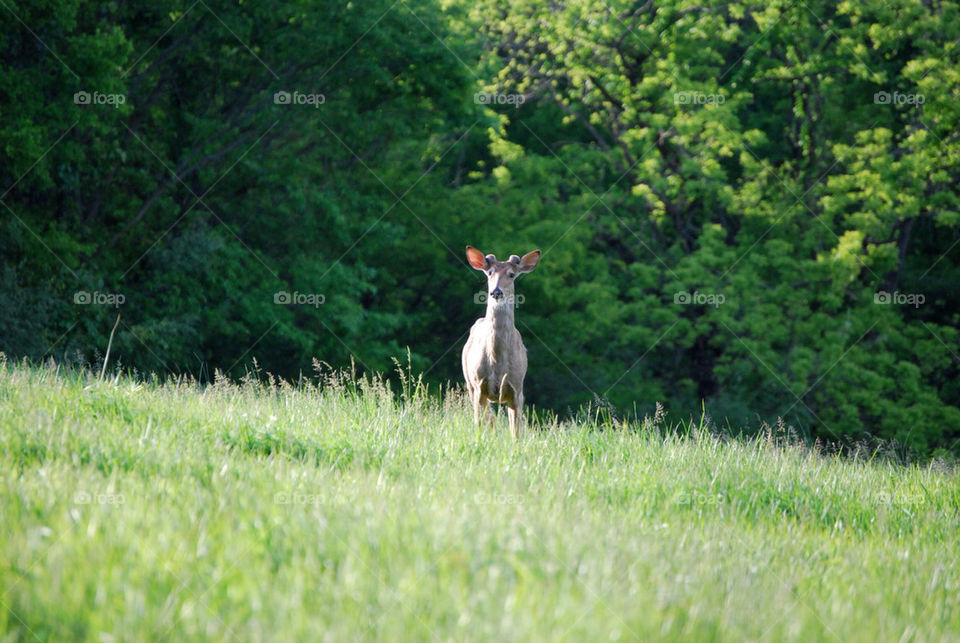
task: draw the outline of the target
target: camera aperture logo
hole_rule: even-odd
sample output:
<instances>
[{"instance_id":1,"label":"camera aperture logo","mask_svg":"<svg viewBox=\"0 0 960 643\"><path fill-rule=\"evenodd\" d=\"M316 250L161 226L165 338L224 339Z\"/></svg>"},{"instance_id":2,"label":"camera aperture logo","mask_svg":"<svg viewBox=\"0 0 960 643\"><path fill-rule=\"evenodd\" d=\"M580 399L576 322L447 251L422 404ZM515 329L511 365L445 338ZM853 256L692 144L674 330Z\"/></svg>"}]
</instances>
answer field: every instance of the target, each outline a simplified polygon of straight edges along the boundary
<instances>
[{"instance_id":1,"label":"camera aperture logo","mask_svg":"<svg viewBox=\"0 0 960 643\"><path fill-rule=\"evenodd\" d=\"M96 91L92 92L82 90L75 93L73 97L74 103L78 105L110 105L117 109L126 103L126 96L123 94L107 94Z\"/></svg>"},{"instance_id":2,"label":"camera aperture logo","mask_svg":"<svg viewBox=\"0 0 960 643\"><path fill-rule=\"evenodd\" d=\"M292 293L285 291L279 291L274 294L274 303L280 305L305 305L317 308L325 303L325 295L320 293L302 293L296 290Z\"/></svg>"},{"instance_id":3,"label":"camera aperture logo","mask_svg":"<svg viewBox=\"0 0 960 643\"><path fill-rule=\"evenodd\" d=\"M892 293L882 290L874 294L874 304L883 305L908 305L917 308L925 303L925 296L921 293L901 293L897 291Z\"/></svg>"},{"instance_id":4,"label":"camera aperture logo","mask_svg":"<svg viewBox=\"0 0 960 643\"><path fill-rule=\"evenodd\" d=\"M121 293L105 293L97 291L92 292L84 291L78 291L74 293L73 300L74 304L81 305L104 305L118 307L125 303L125 296Z\"/></svg>"},{"instance_id":5,"label":"camera aperture logo","mask_svg":"<svg viewBox=\"0 0 960 643\"><path fill-rule=\"evenodd\" d=\"M326 102L325 95L321 93L304 93L297 91L290 92L282 90L274 93L274 104L281 105L309 105L318 108Z\"/></svg>"},{"instance_id":6,"label":"camera aperture logo","mask_svg":"<svg viewBox=\"0 0 960 643\"><path fill-rule=\"evenodd\" d=\"M716 308L725 303L726 297L721 293L702 293L696 290L692 293L685 291L679 291L674 294L674 303L681 305L708 305Z\"/></svg>"}]
</instances>

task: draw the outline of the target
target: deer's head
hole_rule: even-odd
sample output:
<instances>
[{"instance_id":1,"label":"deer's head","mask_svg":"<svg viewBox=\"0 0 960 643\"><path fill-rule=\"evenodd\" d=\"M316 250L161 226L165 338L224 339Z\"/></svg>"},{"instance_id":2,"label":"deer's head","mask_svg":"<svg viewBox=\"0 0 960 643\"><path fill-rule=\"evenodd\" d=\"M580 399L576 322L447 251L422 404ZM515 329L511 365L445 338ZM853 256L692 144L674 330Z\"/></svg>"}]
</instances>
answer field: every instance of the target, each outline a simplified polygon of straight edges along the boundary
<instances>
[{"instance_id":1,"label":"deer's head","mask_svg":"<svg viewBox=\"0 0 960 643\"><path fill-rule=\"evenodd\" d=\"M498 261L493 254L484 255L481 251L471 246L466 246L466 254L469 264L477 270L484 272L487 278L487 290L489 298L497 305L504 303L509 305L513 304L515 280L520 274L531 272L538 264L540 257L540 250L535 250L526 254L522 257L511 255L507 261Z\"/></svg>"}]
</instances>

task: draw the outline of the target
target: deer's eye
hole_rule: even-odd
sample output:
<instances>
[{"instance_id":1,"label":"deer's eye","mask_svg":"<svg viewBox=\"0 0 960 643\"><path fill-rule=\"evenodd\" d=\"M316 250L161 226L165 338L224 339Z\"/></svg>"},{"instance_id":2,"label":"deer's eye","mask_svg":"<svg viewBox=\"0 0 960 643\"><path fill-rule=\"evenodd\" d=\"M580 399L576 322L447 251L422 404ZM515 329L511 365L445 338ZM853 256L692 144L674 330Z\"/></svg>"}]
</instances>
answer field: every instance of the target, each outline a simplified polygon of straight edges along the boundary
<instances>
[{"instance_id":1,"label":"deer's eye","mask_svg":"<svg viewBox=\"0 0 960 643\"><path fill-rule=\"evenodd\" d=\"M513 278L515 277L515 273L511 273L513 272L507 274L509 278Z\"/></svg>"},{"instance_id":2,"label":"deer's eye","mask_svg":"<svg viewBox=\"0 0 960 643\"><path fill-rule=\"evenodd\" d=\"M494 272L493 268L488 271L488 275L493 276Z\"/></svg>"}]
</instances>

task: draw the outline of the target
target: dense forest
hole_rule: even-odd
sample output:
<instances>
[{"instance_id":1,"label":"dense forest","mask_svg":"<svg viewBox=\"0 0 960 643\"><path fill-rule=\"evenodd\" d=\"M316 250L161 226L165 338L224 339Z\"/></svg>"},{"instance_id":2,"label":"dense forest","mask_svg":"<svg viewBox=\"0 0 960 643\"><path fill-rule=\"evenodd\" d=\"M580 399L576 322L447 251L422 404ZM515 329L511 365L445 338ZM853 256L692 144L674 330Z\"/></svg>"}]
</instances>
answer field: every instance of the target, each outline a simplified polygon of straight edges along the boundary
<instances>
[{"instance_id":1,"label":"dense forest","mask_svg":"<svg viewBox=\"0 0 960 643\"><path fill-rule=\"evenodd\" d=\"M432 382L460 379L459 353L473 319L483 314L483 276L465 264L466 244L501 257L542 249L540 267L518 282L517 322L529 353L527 402L565 415L591 403L617 414L649 413L658 401L676 418L708 412L717 424L752 430L779 417L807 435L828 440L869 435L923 451L960 449L960 334L960 3L910 0L848 2L425 0L218 2L212 0L90 3L77 0L3 1L0 17L0 348L8 357L99 364L119 312L110 367L212 379L217 370L236 377L255 367L292 379L320 364L390 372L397 357Z\"/></svg>"}]
</instances>

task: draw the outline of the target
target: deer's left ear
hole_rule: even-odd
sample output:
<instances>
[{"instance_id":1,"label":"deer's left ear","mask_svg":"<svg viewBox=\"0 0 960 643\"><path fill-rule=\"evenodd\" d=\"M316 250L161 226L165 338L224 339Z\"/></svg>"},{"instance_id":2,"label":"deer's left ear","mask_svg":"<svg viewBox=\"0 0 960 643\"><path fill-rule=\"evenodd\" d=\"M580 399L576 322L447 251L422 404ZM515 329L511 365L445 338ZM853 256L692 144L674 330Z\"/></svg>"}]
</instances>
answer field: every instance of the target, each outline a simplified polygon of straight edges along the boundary
<instances>
[{"instance_id":1,"label":"deer's left ear","mask_svg":"<svg viewBox=\"0 0 960 643\"><path fill-rule=\"evenodd\" d=\"M489 268L489 262L482 252L471 246L466 246L466 253L467 259L470 265L477 270L484 271Z\"/></svg>"},{"instance_id":2,"label":"deer's left ear","mask_svg":"<svg viewBox=\"0 0 960 643\"><path fill-rule=\"evenodd\" d=\"M518 268L521 273L527 273L533 271L539 262L541 251L538 249L524 255L520 260Z\"/></svg>"}]
</instances>

